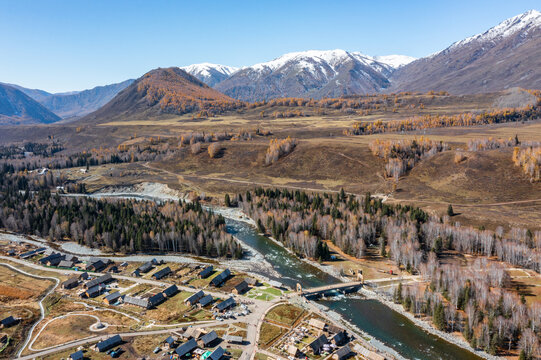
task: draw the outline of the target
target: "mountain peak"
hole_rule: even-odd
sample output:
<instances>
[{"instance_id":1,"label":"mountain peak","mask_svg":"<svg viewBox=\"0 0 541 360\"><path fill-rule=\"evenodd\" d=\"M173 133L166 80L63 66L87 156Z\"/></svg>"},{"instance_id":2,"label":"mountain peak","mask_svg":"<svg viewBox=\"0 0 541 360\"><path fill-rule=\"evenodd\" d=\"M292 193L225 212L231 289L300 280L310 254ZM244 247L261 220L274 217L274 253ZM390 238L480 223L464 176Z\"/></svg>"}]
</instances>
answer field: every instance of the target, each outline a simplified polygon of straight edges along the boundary
<instances>
[{"instance_id":1,"label":"mountain peak","mask_svg":"<svg viewBox=\"0 0 541 360\"><path fill-rule=\"evenodd\" d=\"M401 68L392 74L391 80L393 84L389 91L446 91L456 94L463 94L498 91L514 87L533 88L538 88L541 80L541 46L541 13L536 10L532 10L510 18L484 32L454 43L445 49Z\"/></svg>"},{"instance_id":2,"label":"mountain peak","mask_svg":"<svg viewBox=\"0 0 541 360\"><path fill-rule=\"evenodd\" d=\"M180 68L183 70L192 75L209 86L213 87L220 82L226 79L238 70L240 68L229 66L205 62L205 63L194 64Z\"/></svg>"},{"instance_id":3,"label":"mountain peak","mask_svg":"<svg viewBox=\"0 0 541 360\"><path fill-rule=\"evenodd\" d=\"M309 60L313 62L321 63L325 62L331 65L335 65L335 64L352 55L345 50L337 49L333 50L311 50L287 53L270 61L256 64L250 67L252 69L258 71L263 71L267 70L274 71L291 62L298 62L301 67L306 64L301 60Z\"/></svg>"},{"instance_id":4,"label":"mountain peak","mask_svg":"<svg viewBox=\"0 0 541 360\"><path fill-rule=\"evenodd\" d=\"M158 68L148 72L120 92L107 104L96 111L84 117L81 121L88 121L97 123L117 119L123 119L131 117L140 118L151 118L166 113L180 115L191 112L204 111L209 114L214 114L229 110L238 108L239 102L211 88L194 76L177 67Z\"/></svg>"},{"instance_id":5,"label":"mountain peak","mask_svg":"<svg viewBox=\"0 0 541 360\"><path fill-rule=\"evenodd\" d=\"M311 50L299 52L288 53L272 60L241 69L215 88L234 98L251 101L281 97L308 97L317 98L376 92L389 85L386 75L390 74L393 70L392 66L376 61L372 57L356 52L350 52L339 49L332 50Z\"/></svg>"},{"instance_id":6,"label":"mountain peak","mask_svg":"<svg viewBox=\"0 0 541 360\"><path fill-rule=\"evenodd\" d=\"M541 12L534 10L530 10L526 12L510 18L503 21L499 24L482 33L475 35L454 43L450 47L450 49L465 45L474 41L483 41L481 42L490 41L499 38L503 38L514 34L520 31L526 31L534 28L541 27Z\"/></svg>"}]
</instances>

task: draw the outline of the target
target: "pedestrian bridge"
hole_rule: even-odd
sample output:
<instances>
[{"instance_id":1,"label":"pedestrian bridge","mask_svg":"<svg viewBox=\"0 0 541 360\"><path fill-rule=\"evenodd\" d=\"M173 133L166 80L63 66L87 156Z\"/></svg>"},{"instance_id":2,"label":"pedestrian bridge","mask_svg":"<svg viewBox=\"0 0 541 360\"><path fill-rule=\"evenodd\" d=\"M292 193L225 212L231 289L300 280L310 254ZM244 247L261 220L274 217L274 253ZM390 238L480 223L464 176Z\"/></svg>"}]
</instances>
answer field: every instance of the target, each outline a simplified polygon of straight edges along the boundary
<instances>
[{"instance_id":1,"label":"pedestrian bridge","mask_svg":"<svg viewBox=\"0 0 541 360\"><path fill-rule=\"evenodd\" d=\"M322 296L328 293L336 292L337 291L345 294L354 292L360 289L363 284L363 280L360 281L339 283L318 287L306 289L303 289L300 284L297 284L297 293L302 296L309 297L315 297Z\"/></svg>"}]
</instances>

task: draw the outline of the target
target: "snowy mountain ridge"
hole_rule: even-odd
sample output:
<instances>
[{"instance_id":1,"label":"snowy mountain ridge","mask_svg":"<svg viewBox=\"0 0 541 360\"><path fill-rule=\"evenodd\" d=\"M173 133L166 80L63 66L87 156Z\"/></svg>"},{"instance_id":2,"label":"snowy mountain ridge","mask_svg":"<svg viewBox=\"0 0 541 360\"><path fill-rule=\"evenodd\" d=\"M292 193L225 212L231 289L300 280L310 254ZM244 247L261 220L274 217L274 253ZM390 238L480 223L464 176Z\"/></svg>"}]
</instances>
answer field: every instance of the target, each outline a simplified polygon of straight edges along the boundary
<instances>
[{"instance_id":1,"label":"snowy mountain ridge","mask_svg":"<svg viewBox=\"0 0 541 360\"><path fill-rule=\"evenodd\" d=\"M504 38L512 35L520 31L527 31L530 29L541 27L541 12L535 10L531 10L510 18L491 28L485 32L467 38L454 43L449 47L450 49L463 46L474 41L484 42L493 40L497 38Z\"/></svg>"}]
</instances>

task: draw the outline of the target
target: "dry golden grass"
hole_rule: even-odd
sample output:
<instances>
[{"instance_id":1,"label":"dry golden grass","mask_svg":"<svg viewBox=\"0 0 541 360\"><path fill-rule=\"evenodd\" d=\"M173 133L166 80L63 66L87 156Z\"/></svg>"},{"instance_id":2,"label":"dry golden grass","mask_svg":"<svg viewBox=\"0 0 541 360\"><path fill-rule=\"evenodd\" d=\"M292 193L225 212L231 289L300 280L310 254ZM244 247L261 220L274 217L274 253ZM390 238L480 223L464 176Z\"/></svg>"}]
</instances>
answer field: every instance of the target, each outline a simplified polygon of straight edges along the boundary
<instances>
[{"instance_id":1,"label":"dry golden grass","mask_svg":"<svg viewBox=\"0 0 541 360\"><path fill-rule=\"evenodd\" d=\"M27 276L4 266L0 266L0 298L3 305L15 305L26 304L38 306L35 301L46 289L52 285L52 280L39 279Z\"/></svg>"},{"instance_id":2,"label":"dry golden grass","mask_svg":"<svg viewBox=\"0 0 541 360\"><path fill-rule=\"evenodd\" d=\"M259 344L263 346L267 346L275 340L281 335L285 334L286 330L284 328L264 322L261 327L260 336L258 340Z\"/></svg>"},{"instance_id":3,"label":"dry golden grass","mask_svg":"<svg viewBox=\"0 0 541 360\"><path fill-rule=\"evenodd\" d=\"M67 317L54 320L47 325L35 342L33 346L36 349L42 349L61 344L71 341L95 335L96 334L89 330L89 327L97 321L93 318L88 316L67 316Z\"/></svg>"},{"instance_id":4,"label":"dry golden grass","mask_svg":"<svg viewBox=\"0 0 541 360\"><path fill-rule=\"evenodd\" d=\"M272 322L275 322L284 326L291 326L301 317L304 312L304 310L293 305L289 304L283 304L275 307L268 312L265 319Z\"/></svg>"}]
</instances>

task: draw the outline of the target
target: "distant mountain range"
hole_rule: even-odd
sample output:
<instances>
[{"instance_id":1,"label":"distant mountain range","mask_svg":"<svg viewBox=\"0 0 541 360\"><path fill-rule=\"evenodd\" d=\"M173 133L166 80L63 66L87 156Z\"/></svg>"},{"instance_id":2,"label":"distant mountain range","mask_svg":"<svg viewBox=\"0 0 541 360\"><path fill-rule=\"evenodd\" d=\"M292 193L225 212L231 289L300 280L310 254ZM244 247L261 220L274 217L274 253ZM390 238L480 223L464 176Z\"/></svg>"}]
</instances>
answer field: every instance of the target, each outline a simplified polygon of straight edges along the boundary
<instances>
[{"instance_id":1,"label":"distant mountain range","mask_svg":"<svg viewBox=\"0 0 541 360\"><path fill-rule=\"evenodd\" d=\"M313 98L332 97L338 97L344 95L370 93L378 92L390 86L388 78L395 69L387 63L377 61L373 58L357 52L349 52L342 50L333 50L329 51L308 51L287 54L271 61L243 68L232 74L229 78L218 83L215 88L227 95L240 100L251 101L263 100L280 97L309 97Z\"/></svg>"},{"instance_id":2,"label":"distant mountain range","mask_svg":"<svg viewBox=\"0 0 541 360\"><path fill-rule=\"evenodd\" d=\"M59 121L61 117L59 117L18 89L8 85L0 84L0 125L25 125L37 123L53 123Z\"/></svg>"},{"instance_id":3,"label":"distant mountain range","mask_svg":"<svg viewBox=\"0 0 541 360\"><path fill-rule=\"evenodd\" d=\"M535 9L506 20L485 32L462 40L435 54L419 59L401 55L378 56L372 57L360 53L341 50L323 51L309 51L287 54L268 62L241 68L229 75L221 73L220 78L199 79L232 97L249 101L262 100L279 97L312 97L316 98L380 92L387 93L405 91L417 91L444 90L454 94L468 94L503 90L514 87L541 88L541 13ZM199 65L193 65L186 68L189 73Z\"/></svg>"},{"instance_id":4,"label":"distant mountain range","mask_svg":"<svg viewBox=\"0 0 541 360\"><path fill-rule=\"evenodd\" d=\"M286 54L270 61L240 68L207 63L197 64L168 70L169 81L161 82L179 91L186 91L190 94L200 94L201 90L194 92L193 86L201 88L202 82L209 86L202 93L210 95L210 101L223 97L226 103L234 99L246 101L258 101L281 97L293 97L316 98L373 93L387 93L405 91L415 91L444 90L454 94L467 94L502 90L513 87L541 88L541 12L532 10L506 20L485 32L454 43L442 51L420 59L402 55L372 56L341 50L318 51L314 50ZM9 83L10 88L4 91L3 104L0 113L6 118L13 118L15 109L21 114L26 114L23 122L49 123L56 121L51 112L62 118L80 118L114 102L116 108L129 113L126 89L134 98L134 106L140 106L143 98L148 100L147 94L142 94L133 85L134 79L73 93L51 94L42 90L24 88ZM22 92L45 107L50 112L45 112L27 99L10 89ZM156 69L137 80L138 85L145 76L154 76L154 71L160 70L163 76L164 69ZM31 107L27 111L23 108L27 105Z\"/></svg>"},{"instance_id":5,"label":"distant mountain range","mask_svg":"<svg viewBox=\"0 0 541 360\"><path fill-rule=\"evenodd\" d=\"M53 94L39 102L47 108L64 119L69 118L80 117L90 113L100 108L112 99L122 90L131 84L135 80L131 79L119 83L103 86L99 86L92 89L64 94Z\"/></svg>"},{"instance_id":6,"label":"distant mountain range","mask_svg":"<svg viewBox=\"0 0 541 360\"><path fill-rule=\"evenodd\" d=\"M32 98L63 119L68 118L80 117L99 109L117 95L116 94L131 84L135 80L131 79L122 82L103 86L99 86L92 89L80 91L76 91L65 93L57 93L53 94L39 89L29 89L13 84L5 84L16 88Z\"/></svg>"}]
</instances>

